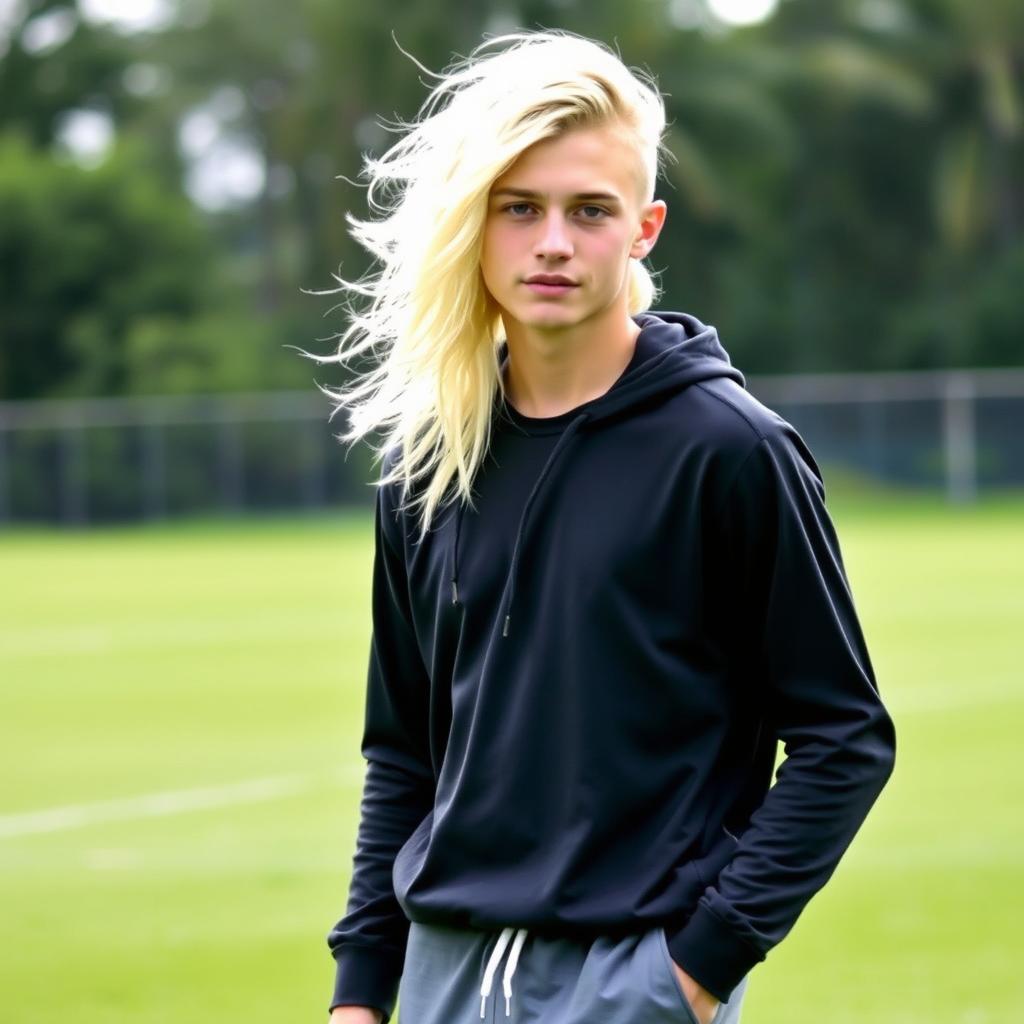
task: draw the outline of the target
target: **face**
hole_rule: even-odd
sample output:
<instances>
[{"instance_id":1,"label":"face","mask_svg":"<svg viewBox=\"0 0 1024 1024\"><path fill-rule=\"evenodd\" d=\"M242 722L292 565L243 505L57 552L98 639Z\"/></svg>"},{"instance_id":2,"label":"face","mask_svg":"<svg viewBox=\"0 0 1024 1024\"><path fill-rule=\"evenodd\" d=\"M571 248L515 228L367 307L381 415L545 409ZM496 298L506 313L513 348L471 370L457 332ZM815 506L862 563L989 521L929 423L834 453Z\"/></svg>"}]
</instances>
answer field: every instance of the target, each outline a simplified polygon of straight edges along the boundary
<instances>
[{"instance_id":1,"label":"face","mask_svg":"<svg viewBox=\"0 0 1024 1024\"><path fill-rule=\"evenodd\" d=\"M501 310L507 331L515 324L541 331L566 330L596 318L628 314L628 269L630 259L643 259L653 247L665 218L665 202L642 203L639 157L619 129L607 127L573 130L530 147L491 186L481 254L481 270L486 287Z\"/></svg>"}]
</instances>

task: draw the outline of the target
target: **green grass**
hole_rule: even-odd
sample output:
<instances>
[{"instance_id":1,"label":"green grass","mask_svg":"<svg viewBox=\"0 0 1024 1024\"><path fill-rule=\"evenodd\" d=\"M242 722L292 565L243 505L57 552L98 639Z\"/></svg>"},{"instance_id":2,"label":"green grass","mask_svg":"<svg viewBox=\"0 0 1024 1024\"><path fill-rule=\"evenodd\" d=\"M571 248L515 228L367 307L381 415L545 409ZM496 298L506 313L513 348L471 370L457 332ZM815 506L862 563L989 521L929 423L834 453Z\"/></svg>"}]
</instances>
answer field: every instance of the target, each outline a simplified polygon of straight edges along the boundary
<instances>
[{"instance_id":1,"label":"green grass","mask_svg":"<svg viewBox=\"0 0 1024 1024\"><path fill-rule=\"evenodd\" d=\"M20 530L0 534L0 829L13 815L163 792L284 777L293 788L240 802L229 794L211 807L164 815L132 813L82 826L0 837L0 986L5 1024L73 1020L78 1024L325 1020L333 969L324 935L344 909L363 766L358 752L369 628L370 520L363 514L332 518L190 523L78 533ZM751 979L743 1024L850 1024L884 1019L909 1024L983 1024L1024 1019L1019 912L1024 874L1020 757L1024 704L1019 638L1024 622L1024 499L1009 495L960 509L926 496L869 494L829 477L829 499L881 690L898 723L896 773L833 877Z\"/></svg>"}]
</instances>

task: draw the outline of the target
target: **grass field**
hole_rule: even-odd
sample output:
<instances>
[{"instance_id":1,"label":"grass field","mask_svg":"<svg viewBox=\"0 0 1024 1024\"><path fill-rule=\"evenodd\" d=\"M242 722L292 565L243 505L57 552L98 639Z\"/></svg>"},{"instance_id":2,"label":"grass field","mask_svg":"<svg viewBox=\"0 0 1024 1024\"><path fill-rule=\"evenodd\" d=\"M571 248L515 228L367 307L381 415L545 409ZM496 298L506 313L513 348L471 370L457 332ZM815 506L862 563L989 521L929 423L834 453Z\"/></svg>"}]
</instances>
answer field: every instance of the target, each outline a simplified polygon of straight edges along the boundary
<instances>
[{"instance_id":1,"label":"grass field","mask_svg":"<svg viewBox=\"0 0 1024 1024\"><path fill-rule=\"evenodd\" d=\"M35 1022L190 1024L325 1021L333 970L324 935L344 908L363 770L358 751L369 627L370 519L362 514L319 519L198 523L65 534L30 530L0 532L0 950L0 1019L7 1024ZM959 510L929 498L895 498L830 488L829 501L882 692L898 724L896 772L829 884L810 904L791 933L752 974L743 1024L850 1024L882 1020L911 1024L980 1024L1024 1021L1021 909L1024 904L1024 670L1024 499L1009 496Z\"/></svg>"}]
</instances>

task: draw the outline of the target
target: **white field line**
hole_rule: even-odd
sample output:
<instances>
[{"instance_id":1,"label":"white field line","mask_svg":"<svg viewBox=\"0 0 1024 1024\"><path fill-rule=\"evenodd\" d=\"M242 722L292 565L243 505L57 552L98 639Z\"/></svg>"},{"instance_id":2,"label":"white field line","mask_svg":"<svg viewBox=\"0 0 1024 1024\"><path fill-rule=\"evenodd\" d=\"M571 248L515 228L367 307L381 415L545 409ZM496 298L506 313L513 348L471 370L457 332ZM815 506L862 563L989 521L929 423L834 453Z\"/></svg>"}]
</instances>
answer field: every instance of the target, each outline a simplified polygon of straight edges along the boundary
<instances>
[{"instance_id":1,"label":"white field line","mask_svg":"<svg viewBox=\"0 0 1024 1024\"><path fill-rule=\"evenodd\" d=\"M0 840L32 834L57 832L106 823L172 815L228 806L294 797L318 788L363 778L365 764L361 762L337 773L329 774L294 774L223 785L153 793L134 797L79 804L0 816Z\"/></svg>"},{"instance_id":2,"label":"white field line","mask_svg":"<svg viewBox=\"0 0 1024 1024\"><path fill-rule=\"evenodd\" d=\"M337 614L317 610L305 615L275 613L241 617L180 620L168 622L100 623L61 627L23 627L17 630L0 630L0 657L42 657L68 655L92 655L167 647L173 648L218 646L241 641L264 643L289 639L314 639L318 637L336 637L340 626L346 625Z\"/></svg>"},{"instance_id":3,"label":"white field line","mask_svg":"<svg viewBox=\"0 0 1024 1024\"><path fill-rule=\"evenodd\" d=\"M0 660L62 656L110 655L122 652L218 647L240 643L255 644L277 643L283 640L314 640L330 637L337 639L340 628L353 628L361 639L367 634L365 624L353 625L345 622L337 615L319 609L304 615L279 613L170 622L106 623L61 627L26 627L16 630L0 630ZM895 715L941 712L1024 700L1024 686L1018 676L1009 672L1004 676L977 681L966 679L954 686L938 684L895 693L885 677L881 679L883 701Z\"/></svg>"}]
</instances>

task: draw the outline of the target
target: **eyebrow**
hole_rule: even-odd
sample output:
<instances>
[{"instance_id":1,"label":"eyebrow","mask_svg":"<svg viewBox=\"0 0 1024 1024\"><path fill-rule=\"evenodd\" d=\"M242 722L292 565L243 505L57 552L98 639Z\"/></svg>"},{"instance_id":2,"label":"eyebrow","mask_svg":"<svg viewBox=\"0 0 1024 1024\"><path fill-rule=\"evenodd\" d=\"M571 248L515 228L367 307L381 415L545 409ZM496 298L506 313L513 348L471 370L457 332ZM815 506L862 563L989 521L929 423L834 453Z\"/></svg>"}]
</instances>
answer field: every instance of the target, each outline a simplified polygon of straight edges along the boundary
<instances>
[{"instance_id":1,"label":"eyebrow","mask_svg":"<svg viewBox=\"0 0 1024 1024\"><path fill-rule=\"evenodd\" d=\"M520 198L534 199L541 198L541 193L530 190L508 187L504 187L494 191L491 197L508 196ZM600 200L615 203L620 203L619 197L613 193L601 192L585 192L572 195L569 199L578 200Z\"/></svg>"}]
</instances>

